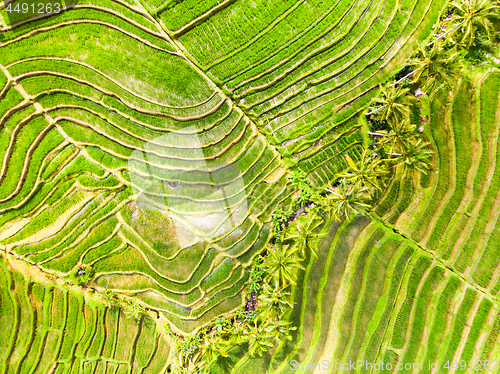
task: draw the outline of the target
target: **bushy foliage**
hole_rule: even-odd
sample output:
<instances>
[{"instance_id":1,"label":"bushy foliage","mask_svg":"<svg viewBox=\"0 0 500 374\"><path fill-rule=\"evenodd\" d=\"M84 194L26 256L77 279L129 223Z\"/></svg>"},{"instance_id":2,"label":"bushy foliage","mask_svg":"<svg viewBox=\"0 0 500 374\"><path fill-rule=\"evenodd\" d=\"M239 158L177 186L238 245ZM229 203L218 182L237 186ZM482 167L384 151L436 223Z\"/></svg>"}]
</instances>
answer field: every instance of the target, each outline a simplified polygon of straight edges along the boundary
<instances>
[{"instance_id":1,"label":"bushy foliage","mask_svg":"<svg viewBox=\"0 0 500 374\"><path fill-rule=\"evenodd\" d=\"M95 274L95 270L90 266L79 266L72 271L70 275L70 279L80 286L84 286L91 282L93 279Z\"/></svg>"}]
</instances>

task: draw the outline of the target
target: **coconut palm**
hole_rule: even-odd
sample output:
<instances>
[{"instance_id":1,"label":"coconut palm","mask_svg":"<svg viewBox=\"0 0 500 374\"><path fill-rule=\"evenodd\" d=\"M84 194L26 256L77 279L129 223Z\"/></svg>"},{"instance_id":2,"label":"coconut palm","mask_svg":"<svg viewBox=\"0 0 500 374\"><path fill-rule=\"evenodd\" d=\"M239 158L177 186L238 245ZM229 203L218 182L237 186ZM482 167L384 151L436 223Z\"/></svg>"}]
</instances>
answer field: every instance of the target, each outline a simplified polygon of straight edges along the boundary
<instances>
[{"instance_id":1,"label":"coconut palm","mask_svg":"<svg viewBox=\"0 0 500 374\"><path fill-rule=\"evenodd\" d=\"M209 362L215 361L219 357L228 357L228 353L226 352L226 348L229 342L225 340L219 335L211 333L207 333L204 338L204 342L201 348L203 357Z\"/></svg>"},{"instance_id":2,"label":"coconut palm","mask_svg":"<svg viewBox=\"0 0 500 374\"><path fill-rule=\"evenodd\" d=\"M248 345L249 343L248 351L252 357L259 356L263 356L261 355L269 349L267 348L273 347L271 340L273 336L266 328L267 321L263 318L257 318L251 323L246 324L246 334L248 337Z\"/></svg>"},{"instance_id":3,"label":"coconut palm","mask_svg":"<svg viewBox=\"0 0 500 374\"><path fill-rule=\"evenodd\" d=\"M383 106L367 114L377 113L381 120L387 120L389 123L403 120L408 117L410 112L409 107L409 97L407 94L410 89L408 88L403 88L393 85L389 85L387 86L381 86L381 96L373 98L372 101Z\"/></svg>"},{"instance_id":4,"label":"coconut palm","mask_svg":"<svg viewBox=\"0 0 500 374\"><path fill-rule=\"evenodd\" d=\"M409 119L404 119L406 120L390 123L390 131L383 130L373 134L381 136L380 143L382 146L387 147L386 150L389 156L400 155L401 150L406 147L407 144L412 141L415 137L416 126L410 123ZM395 150L400 153L395 154L394 152Z\"/></svg>"},{"instance_id":5,"label":"coconut palm","mask_svg":"<svg viewBox=\"0 0 500 374\"><path fill-rule=\"evenodd\" d=\"M248 341L248 336L246 335L247 331L247 323L243 322L243 320L239 320L241 321L235 321L235 323L234 323L229 331L230 336L229 340L229 344L240 344L245 342Z\"/></svg>"},{"instance_id":6,"label":"coconut palm","mask_svg":"<svg viewBox=\"0 0 500 374\"><path fill-rule=\"evenodd\" d=\"M475 39L477 27L482 28L486 33L487 37L491 40L491 36L494 28L491 18L498 18L500 14L500 6L496 5L490 0L463 0L451 2L450 7L455 11L450 21L453 24L449 35L459 44L467 48L473 45Z\"/></svg>"},{"instance_id":7,"label":"coconut palm","mask_svg":"<svg viewBox=\"0 0 500 374\"><path fill-rule=\"evenodd\" d=\"M412 77L414 82L420 81L430 87L438 80L445 81L448 85L452 86L453 83L451 77L456 76L460 68L457 58L458 54L454 49L447 51L443 49L440 41L435 41L430 49L419 44L416 57L410 60L408 65L413 69Z\"/></svg>"},{"instance_id":8,"label":"coconut palm","mask_svg":"<svg viewBox=\"0 0 500 374\"><path fill-rule=\"evenodd\" d=\"M198 352L193 355L189 355L177 352L175 358L170 366L171 372L177 374L208 374L208 371L206 367L207 363L206 361L202 359L202 353Z\"/></svg>"},{"instance_id":9,"label":"coconut palm","mask_svg":"<svg viewBox=\"0 0 500 374\"><path fill-rule=\"evenodd\" d=\"M368 187L357 184L351 184L341 183L338 187L330 188L326 188L329 193L323 200L323 207L331 219L335 218L339 220L344 216L349 219L350 214L363 214L370 206L368 203L370 199L370 195Z\"/></svg>"},{"instance_id":10,"label":"coconut palm","mask_svg":"<svg viewBox=\"0 0 500 374\"><path fill-rule=\"evenodd\" d=\"M419 138L416 142L407 142L406 146L402 150L402 154L396 158L396 166L400 165L404 165L404 176L409 172L415 171L419 171L426 174L426 170L430 169L431 165L431 156L433 152L429 148L430 143L426 142Z\"/></svg>"},{"instance_id":11,"label":"coconut palm","mask_svg":"<svg viewBox=\"0 0 500 374\"><path fill-rule=\"evenodd\" d=\"M314 231L321 222L320 217L313 213L309 213L306 218L298 222L295 229L290 234L286 236L286 240L293 240L294 242L293 246L298 247L302 258L306 258L306 253L311 253L317 258L317 243L318 239L327 234L325 233L315 233Z\"/></svg>"},{"instance_id":12,"label":"coconut palm","mask_svg":"<svg viewBox=\"0 0 500 374\"><path fill-rule=\"evenodd\" d=\"M297 255L298 247L292 248L288 245L278 244L280 245L270 245L268 248L268 255L265 259L263 265L268 274L265 280L272 281L275 287L285 287L296 282L296 276L294 272L295 269L305 269L300 265L300 261Z\"/></svg>"},{"instance_id":13,"label":"coconut palm","mask_svg":"<svg viewBox=\"0 0 500 374\"><path fill-rule=\"evenodd\" d=\"M266 281L263 286L262 292L259 296L259 303L263 311L268 311L270 315L279 320L283 314L290 308L292 307L290 300L290 293L285 291L281 288L277 287L273 287L269 284Z\"/></svg>"},{"instance_id":14,"label":"coconut palm","mask_svg":"<svg viewBox=\"0 0 500 374\"><path fill-rule=\"evenodd\" d=\"M383 179L388 173L383 164L383 160L376 157L370 150L365 149L359 160L356 162L348 155L346 155L348 166L347 172L339 176L352 184L382 190L384 185Z\"/></svg>"},{"instance_id":15,"label":"coconut palm","mask_svg":"<svg viewBox=\"0 0 500 374\"><path fill-rule=\"evenodd\" d=\"M289 176L290 186L295 189L298 190L303 190L306 194L310 195L312 192L311 184L307 177L307 173L300 169L298 169L293 171L293 172L294 173Z\"/></svg>"},{"instance_id":16,"label":"coconut palm","mask_svg":"<svg viewBox=\"0 0 500 374\"><path fill-rule=\"evenodd\" d=\"M271 336L273 336L278 344L281 345L287 340L291 341L293 337L289 334L291 330L295 330L298 328L289 326L292 323L281 319L277 319L275 320L268 320L264 328L266 329Z\"/></svg>"}]
</instances>

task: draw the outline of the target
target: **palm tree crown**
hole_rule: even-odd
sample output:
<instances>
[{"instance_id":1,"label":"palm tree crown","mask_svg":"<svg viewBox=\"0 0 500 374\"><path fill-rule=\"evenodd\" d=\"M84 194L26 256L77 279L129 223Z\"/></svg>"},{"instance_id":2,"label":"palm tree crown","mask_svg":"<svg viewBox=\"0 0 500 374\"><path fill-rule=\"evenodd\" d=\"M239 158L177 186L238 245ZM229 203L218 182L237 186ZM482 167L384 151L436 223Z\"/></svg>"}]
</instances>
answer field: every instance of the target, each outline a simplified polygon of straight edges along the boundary
<instances>
[{"instance_id":1,"label":"palm tree crown","mask_svg":"<svg viewBox=\"0 0 500 374\"><path fill-rule=\"evenodd\" d=\"M270 315L275 317L275 319L280 319L283 314L290 308L292 307L290 300L290 293L285 291L282 289L277 287L273 287L267 283L264 283L263 292L259 295L259 299L260 307Z\"/></svg>"},{"instance_id":2,"label":"palm tree crown","mask_svg":"<svg viewBox=\"0 0 500 374\"><path fill-rule=\"evenodd\" d=\"M249 346L248 351L252 357L261 356L266 350L274 345L270 342L273 336L267 328L268 321L258 318L256 318L252 323L244 325L246 329L245 334L248 338L248 342Z\"/></svg>"},{"instance_id":3,"label":"palm tree crown","mask_svg":"<svg viewBox=\"0 0 500 374\"><path fill-rule=\"evenodd\" d=\"M409 66L413 67L413 72L412 76L414 81L421 81L430 87L438 80L445 81L448 85L452 86L453 84L451 77L457 73L460 67L457 61L458 54L456 50L445 51L440 41L434 41L430 50L419 44L416 57L409 61Z\"/></svg>"},{"instance_id":4,"label":"palm tree crown","mask_svg":"<svg viewBox=\"0 0 500 374\"><path fill-rule=\"evenodd\" d=\"M321 219L315 214L309 212L305 219L301 219L296 225L292 233L286 236L286 240L293 240L294 242L293 246L298 247L302 258L305 259L307 252L311 252L317 258L317 240L327 233L315 233L314 231L321 223Z\"/></svg>"},{"instance_id":5,"label":"palm tree crown","mask_svg":"<svg viewBox=\"0 0 500 374\"><path fill-rule=\"evenodd\" d=\"M390 131L382 130L377 133L381 138L380 142L381 146L385 147L387 152L388 152L389 156L393 156L395 151L399 153L403 152L402 150L407 147L407 145L413 141L415 137L416 126L410 123L409 119L404 119L406 120L394 122L389 124L390 128Z\"/></svg>"},{"instance_id":6,"label":"palm tree crown","mask_svg":"<svg viewBox=\"0 0 500 374\"><path fill-rule=\"evenodd\" d=\"M269 246L269 254L265 259L263 265L267 271L268 275L266 279L274 282L274 287L285 287L291 284L296 284L296 276L294 272L295 269L305 269L300 265L300 261L296 254L299 248L292 248L288 245L279 244L281 245Z\"/></svg>"},{"instance_id":7,"label":"palm tree crown","mask_svg":"<svg viewBox=\"0 0 500 374\"><path fill-rule=\"evenodd\" d=\"M346 173L339 176L340 178L344 178L346 181L359 186L364 186L369 188L373 188L378 190L382 190L384 185L383 179L388 173L383 164L383 160L376 158L371 150L365 149L358 162L355 162L348 154L346 157L348 165L348 169Z\"/></svg>"},{"instance_id":8,"label":"palm tree crown","mask_svg":"<svg viewBox=\"0 0 500 374\"><path fill-rule=\"evenodd\" d=\"M335 218L339 220L344 216L349 219L350 214L364 213L370 206L368 203L370 199L370 195L368 187L362 185L341 183L340 186L333 188L327 188L327 191L331 193L323 200L324 207L331 219Z\"/></svg>"},{"instance_id":9,"label":"palm tree crown","mask_svg":"<svg viewBox=\"0 0 500 374\"><path fill-rule=\"evenodd\" d=\"M410 88L404 88L394 85L390 85L388 86L381 86L381 97L376 97L372 99L373 102L381 104L379 115L381 120L386 120L390 123L400 121L408 117L409 113L409 98L407 94Z\"/></svg>"},{"instance_id":10,"label":"palm tree crown","mask_svg":"<svg viewBox=\"0 0 500 374\"><path fill-rule=\"evenodd\" d=\"M411 141L407 142L407 146L402 150L402 155L395 159L400 162L396 165L404 165L405 169L404 176L410 171L418 171L422 172L426 175L426 170L430 169L431 165L431 158L432 152L429 148L430 143L426 142L419 138L416 142Z\"/></svg>"},{"instance_id":11,"label":"palm tree crown","mask_svg":"<svg viewBox=\"0 0 500 374\"><path fill-rule=\"evenodd\" d=\"M209 362L215 361L219 357L228 357L228 352L227 354L226 348L229 342L223 339L219 335L212 333L207 333L204 337L204 343L202 347L203 355L207 360Z\"/></svg>"}]
</instances>

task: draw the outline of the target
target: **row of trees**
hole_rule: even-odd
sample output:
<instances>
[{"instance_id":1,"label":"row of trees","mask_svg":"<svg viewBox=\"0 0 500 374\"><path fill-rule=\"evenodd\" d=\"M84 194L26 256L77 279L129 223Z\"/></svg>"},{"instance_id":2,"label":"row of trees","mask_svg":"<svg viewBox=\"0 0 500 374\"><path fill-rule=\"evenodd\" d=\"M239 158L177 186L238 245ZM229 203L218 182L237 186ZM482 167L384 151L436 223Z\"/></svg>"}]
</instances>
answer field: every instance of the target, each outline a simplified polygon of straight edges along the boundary
<instances>
[{"instance_id":1,"label":"row of trees","mask_svg":"<svg viewBox=\"0 0 500 374\"><path fill-rule=\"evenodd\" d=\"M301 264L309 255L316 255L317 241L323 234L315 232L322 221L316 214L308 214L299 218L287 227L276 222L281 229L277 229L272 241L268 243L263 253L254 260L248 281L249 303L255 305L246 310L240 309L230 318L224 317L216 319L212 325L192 336L185 338L178 337L167 328L177 348L171 368L171 373L208 373L208 366L218 358L228 356L227 347L248 343L248 352L253 356L259 356L273 346L281 347L287 340L291 340L291 331L295 330L285 318L285 314L292 309L291 286L297 283L297 271L303 268Z\"/></svg>"},{"instance_id":2,"label":"row of trees","mask_svg":"<svg viewBox=\"0 0 500 374\"><path fill-rule=\"evenodd\" d=\"M498 16L498 6L487 0L465 0L450 3L448 15L441 23L448 31L426 46L420 46L404 70L411 71L400 79L381 87L380 95L373 100L373 106L367 116L372 126L370 134L374 140L369 148L365 149L357 161L346 155L347 168L332 184L323 189L314 188L303 171L297 170L290 176L290 186L299 192L295 204L288 210L280 208L273 214L272 223L273 236L261 255L255 259L248 281L249 299L256 305L246 310L241 309L230 318L218 318L211 326L185 339L170 333L177 347L175 357L171 369L172 373L206 373L210 364L219 358L228 356L228 347L244 343L248 344L248 351L252 356L260 355L274 345L279 347L292 338L290 332L295 329L284 318L293 306L291 287L296 284L298 271L303 269L302 262L310 256L318 256L318 241L324 234L319 232L323 223L328 220L349 218L353 215L367 212L375 201L376 192L383 190L396 168L400 168L399 177L407 177L416 172L426 173L431 167L431 151L428 143L422 138L421 131L410 120L410 106L415 97L410 92L411 88L427 91L444 84L453 85L453 78L461 71L460 50L473 45L478 28L484 30L490 38L494 30L490 19ZM291 222L300 206L305 214Z\"/></svg>"},{"instance_id":3,"label":"row of trees","mask_svg":"<svg viewBox=\"0 0 500 374\"><path fill-rule=\"evenodd\" d=\"M445 19L444 24L448 29L447 34L449 38L460 46L467 49L471 47L476 43L478 30L484 32L488 40L491 40L495 31L495 26L491 21L500 17L500 8L498 4L490 0L465 0L461 1L454 1L449 4L449 10L454 14L449 18Z\"/></svg>"}]
</instances>

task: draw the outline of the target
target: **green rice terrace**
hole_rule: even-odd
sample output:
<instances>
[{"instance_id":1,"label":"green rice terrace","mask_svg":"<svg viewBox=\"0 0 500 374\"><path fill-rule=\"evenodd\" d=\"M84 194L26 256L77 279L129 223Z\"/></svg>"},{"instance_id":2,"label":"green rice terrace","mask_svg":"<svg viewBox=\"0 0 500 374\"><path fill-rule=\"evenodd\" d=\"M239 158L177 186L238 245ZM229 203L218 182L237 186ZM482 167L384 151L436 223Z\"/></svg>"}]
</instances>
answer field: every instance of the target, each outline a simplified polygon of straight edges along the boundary
<instances>
[{"instance_id":1,"label":"green rice terrace","mask_svg":"<svg viewBox=\"0 0 500 374\"><path fill-rule=\"evenodd\" d=\"M73 373L198 373L202 374L321 373L495 373L500 369L500 1L488 0L0 0L0 374Z\"/></svg>"}]
</instances>

